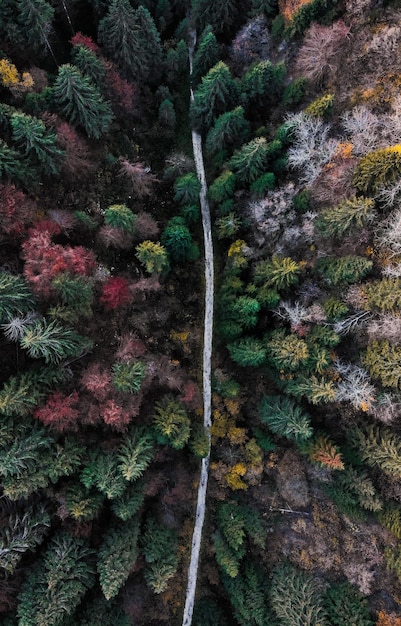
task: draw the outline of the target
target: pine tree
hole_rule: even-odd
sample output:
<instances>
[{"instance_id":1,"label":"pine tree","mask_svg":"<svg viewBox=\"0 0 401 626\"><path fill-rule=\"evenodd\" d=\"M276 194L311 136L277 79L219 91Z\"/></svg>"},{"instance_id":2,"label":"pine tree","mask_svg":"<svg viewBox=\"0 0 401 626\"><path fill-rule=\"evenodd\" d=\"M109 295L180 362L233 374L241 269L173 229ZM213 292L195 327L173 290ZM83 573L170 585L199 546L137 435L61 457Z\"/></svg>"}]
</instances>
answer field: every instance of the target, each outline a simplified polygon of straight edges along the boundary
<instances>
[{"instance_id":1,"label":"pine tree","mask_svg":"<svg viewBox=\"0 0 401 626\"><path fill-rule=\"evenodd\" d=\"M192 80L198 83L201 79L218 61L218 46L216 37L210 28L211 27L207 27L202 34L198 44L198 46L194 56L193 65Z\"/></svg>"},{"instance_id":2,"label":"pine tree","mask_svg":"<svg viewBox=\"0 0 401 626\"><path fill-rule=\"evenodd\" d=\"M204 76L194 95L194 100L191 104L191 118L193 126L200 131L209 129L220 114L232 108L236 103L238 96L238 88L233 78L227 65L221 61L210 69L206 76Z\"/></svg>"},{"instance_id":3,"label":"pine tree","mask_svg":"<svg viewBox=\"0 0 401 626\"><path fill-rule=\"evenodd\" d=\"M129 485L121 496L113 500L111 506L113 513L119 518L124 521L127 521L137 513L141 507L144 501L144 483L142 479L137 479Z\"/></svg>"},{"instance_id":4,"label":"pine tree","mask_svg":"<svg viewBox=\"0 0 401 626\"><path fill-rule=\"evenodd\" d=\"M270 594L270 601L273 609L279 619L282 626L328 626L328 622L323 604L323 599L318 585L313 576L300 570L289 564L285 564L277 567L273 572Z\"/></svg>"},{"instance_id":5,"label":"pine tree","mask_svg":"<svg viewBox=\"0 0 401 626\"><path fill-rule=\"evenodd\" d=\"M174 200L181 205L188 205L197 204L199 200L199 196L201 188L201 185L195 172L190 172L177 178L174 184L174 192L175 190Z\"/></svg>"},{"instance_id":6,"label":"pine tree","mask_svg":"<svg viewBox=\"0 0 401 626\"><path fill-rule=\"evenodd\" d=\"M73 330L62 326L54 321L48 322L44 320L37 320L27 328L20 342L21 347L26 349L31 358L44 358L46 363L57 363L68 357L79 356L84 352L89 350L92 345L90 340L80 335Z\"/></svg>"},{"instance_id":7,"label":"pine tree","mask_svg":"<svg viewBox=\"0 0 401 626\"><path fill-rule=\"evenodd\" d=\"M332 258L327 257L318 259L315 266L318 271L322 273L326 280L331 284L336 285L340 283L356 283L366 276L371 270L373 266L373 262L368 258L352 255L340 256L342 257Z\"/></svg>"},{"instance_id":8,"label":"pine tree","mask_svg":"<svg viewBox=\"0 0 401 626\"><path fill-rule=\"evenodd\" d=\"M23 556L25 552L34 550L36 546L41 544L50 526L50 516L42 504L35 507L31 505L24 513L19 512L15 509L11 509L6 523L0 531L0 568L11 574L12 574Z\"/></svg>"},{"instance_id":9,"label":"pine tree","mask_svg":"<svg viewBox=\"0 0 401 626\"><path fill-rule=\"evenodd\" d=\"M160 274L167 270L169 265L168 261L167 252L164 246L157 242L157 243L147 240L136 246L136 255L138 259L144 266L146 270L149 274Z\"/></svg>"},{"instance_id":10,"label":"pine tree","mask_svg":"<svg viewBox=\"0 0 401 626\"><path fill-rule=\"evenodd\" d=\"M93 562L93 552L85 541L64 533L58 533L51 540L43 556L35 563L23 585L19 598L20 602L17 611L20 626L32 626L32 624L45 624L49 626L58 626L66 615L72 614L88 588L92 587L95 581Z\"/></svg>"},{"instance_id":11,"label":"pine tree","mask_svg":"<svg viewBox=\"0 0 401 626\"><path fill-rule=\"evenodd\" d=\"M401 477L401 442L398 436L386 428L377 428L371 427L365 431L359 429L354 432L358 448L362 461L371 467L377 467L384 473L390 476L397 478Z\"/></svg>"},{"instance_id":12,"label":"pine tree","mask_svg":"<svg viewBox=\"0 0 401 626\"><path fill-rule=\"evenodd\" d=\"M97 568L101 588L105 598L109 600L117 595L119 591L126 581L134 564L138 557L139 518L133 517L131 519L114 527L109 528L105 535L98 551Z\"/></svg>"},{"instance_id":13,"label":"pine tree","mask_svg":"<svg viewBox=\"0 0 401 626\"><path fill-rule=\"evenodd\" d=\"M241 626L279 626L279 622L276 621L269 608L267 594L267 583L268 577L266 572L252 561L246 560L241 566L237 576L233 578L229 576L223 575L222 580L224 586L229 596L230 602L233 608L235 618Z\"/></svg>"},{"instance_id":14,"label":"pine tree","mask_svg":"<svg viewBox=\"0 0 401 626\"><path fill-rule=\"evenodd\" d=\"M206 150L211 154L215 154L221 150L232 150L242 144L249 139L250 131L250 124L244 117L244 110L242 106L239 106L234 109L220 115L216 120L213 126L208 133L206 137Z\"/></svg>"},{"instance_id":15,"label":"pine tree","mask_svg":"<svg viewBox=\"0 0 401 626\"><path fill-rule=\"evenodd\" d=\"M189 440L190 432L190 420L184 406L171 395L167 395L155 405L155 410L153 418L157 438L160 443L169 444L175 449L182 449Z\"/></svg>"},{"instance_id":16,"label":"pine tree","mask_svg":"<svg viewBox=\"0 0 401 626\"><path fill-rule=\"evenodd\" d=\"M401 307L401 279L399 278L386 277L384 278L367 283L363 288L367 298L367 305L370 310L389 311L396 313Z\"/></svg>"},{"instance_id":17,"label":"pine tree","mask_svg":"<svg viewBox=\"0 0 401 626\"><path fill-rule=\"evenodd\" d=\"M236 182L236 178L234 174L229 170L225 170L220 176L216 178L210 186L208 190L209 199L216 203L221 203L233 197L235 189Z\"/></svg>"},{"instance_id":18,"label":"pine tree","mask_svg":"<svg viewBox=\"0 0 401 626\"><path fill-rule=\"evenodd\" d=\"M260 340L252 337L244 337L227 345L227 348L233 361L243 367L249 367L247 366L256 367L265 364L267 352L266 348Z\"/></svg>"},{"instance_id":19,"label":"pine tree","mask_svg":"<svg viewBox=\"0 0 401 626\"><path fill-rule=\"evenodd\" d=\"M395 145L370 152L360 159L355 169L353 179L353 183L358 190L365 194L374 195L381 187L391 184L399 177L401 170L401 145Z\"/></svg>"},{"instance_id":20,"label":"pine tree","mask_svg":"<svg viewBox=\"0 0 401 626\"><path fill-rule=\"evenodd\" d=\"M335 237L342 237L345 233L352 232L357 228L361 228L370 224L375 220L375 212L374 210L375 204L373 200L362 196L358 197L354 196L353 198L343 200L337 205L333 207L323 209L320 214L316 222L320 232L326 237L330 238Z\"/></svg>"},{"instance_id":21,"label":"pine tree","mask_svg":"<svg viewBox=\"0 0 401 626\"><path fill-rule=\"evenodd\" d=\"M79 317L90 318L92 315L93 293L93 284L87 277L81 276L73 276L68 273L59 273L51 283L60 297L63 307L63 311L67 310L63 316L58 315L64 319L69 318L72 322L76 321Z\"/></svg>"},{"instance_id":22,"label":"pine tree","mask_svg":"<svg viewBox=\"0 0 401 626\"><path fill-rule=\"evenodd\" d=\"M198 252L192 241L192 236L182 217L177 216L170 219L162 233L161 242L166 249L172 261L181 262L193 260L197 257Z\"/></svg>"},{"instance_id":23,"label":"pine tree","mask_svg":"<svg viewBox=\"0 0 401 626\"><path fill-rule=\"evenodd\" d=\"M31 184L35 181L36 176L33 168L28 166L27 163L22 160L22 155L14 149L9 147L4 141L0 139L0 178L5 178L20 185L25 187L26 185Z\"/></svg>"},{"instance_id":24,"label":"pine tree","mask_svg":"<svg viewBox=\"0 0 401 626\"><path fill-rule=\"evenodd\" d=\"M282 145L280 141L276 140L268 143L265 137L258 137L243 145L240 150L236 151L228 164L229 167L234 173L240 182L250 185L258 179L268 168L271 163L276 157L282 149Z\"/></svg>"},{"instance_id":25,"label":"pine tree","mask_svg":"<svg viewBox=\"0 0 401 626\"><path fill-rule=\"evenodd\" d=\"M141 477L151 461L153 454L153 443L151 435L139 429L132 429L124 438L123 443L119 451L118 456L119 463L118 467L124 479L129 482L134 481Z\"/></svg>"},{"instance_id":26,"label":"pine tree","mask_svg":"<svg viewBox=\"0 0 401 626\"><path fill-rule=\"evenodd\" d=\"M177 549L178 551L178 541L177 532L173 529L160 525L154 517L148 517L145 524L145 530L140 539L141 549L146 561L145 575L145 579L149 587L157 594L161 593L167 589L170 579L176 574L178 563Z\"/></svg>"},{"instance_id":27,"label":"pine tree","mask_svg":"<svg viewBox=\"0 0 401 626\"><path fill-rule=\"evenodd\" d=\"M10 123L11 123L13 139L18 147L23 150L24 156L28 158L35 166L37 163L46 175L54 175L58 173L64 152L56 146L56 135L52 132L47 130L43 121L23 113L14 113L11 118Z\"/></svg>"},{"instance_id":28,"label":"pine tree","mask_svg":"<svg viewBox=\"0 0 401 626\"><path fill-rule=\"evenodd\" d=\"M28 372L12 376L5 382L0 392L0 415L15 416L24 416L31 412L33 408L37 406L51 389L63 380L65 375L62 368L43 367L38 369L31 368Z\"/></svg>"},{"instance_id":29,"label":"pine tree","mask_svg":"<svg viewBox=\"0 0 401 626\"><path fill-rule=\"evenodd\" d=\"M102 494L111 500L122 496L127 486L127 482L124 478L119 467L119 460L117 454L110 452L106 452L99 450L90 452L88 460L81 474L80 480L88 490L94 487Z\"/></svg>"},{"instance_id":30,"label":"pine tree","mask_svg":"<svg viewBox=\"0 0 401 626\"><path fill-rule=\"evenodd\" d=\"M191 17L197 28L201 30L210 25L215 33L220 33L228 29L234 24L241 6L236 0L192 0L191 5Z\"/></svg>"},{"instance_id":31,"label":"pine tree","mask_svg":"<svg viewBox=\"0 0 401 626\"><path fill-rule=\"evenodd\" d=\"M30 45L35 50L41 47L46 47L49 51L54 61L56 61L49 39L49 32L51 29L55 11L53 7L45 0L18 0L17 4L18 16L18 21L21 31Z\"/></svg>"},{"instance_id":32,"label":"pine tree","mask_svg":"<svg viewBox=\"0 0 401 626\"><path fill-rule=\"evenodd\" d=\"M132 393L138 393L140 389L146 373L146 364L140 361L136 361L132 362L126 363L123 362L115 363L112 368L112 380L114 385L118 391Z\"/></svg>"},{"instance_id":33,"label":"pine tree","mask_svg":"<svg viewBox=\"0 0 401 626\"><path fill-rule=\"evenodd\" d=\"M72 64L80 71L82 75L87 76L98 89L101 90L104 84L105 74L105 67L101 60L99 60L95 53L84 45L78 45L73 47L71 55Z\"/></svg>"},{"instance_id":34,"label":"pine tree","mask_svg":"<svg viewBox=\"0 0 401 626\"><path fill-rule=\"evenodd\" d=\"M62 496L65 500L65 506L71 518L79 522L92 520L97 517L104 501L104 497L97 492L88 490L81 483L73 481L66 490L62 492Z\"/></svg>"},{"instance_id":35,"label":"pine tree","mask_svg":"<svg viewBox=\"0 0 401 626\"><path fill-rule=\"evenodd\" d=\"M29 312L34 311L36 302L34 297L29 288L25 280L20 275L13 275L6 272L0 272L0 323L5 323L18 316L22 316Z\"/></svg>"},{"instance_id":36,"label":"pine tree","mask_svg":"<svg viewBox=\"0 0 401 626\"><path fill-rule=\"evenodd\" d=\"M287 372L294 372L300 369L305 369L307 363L310 355L308 345L304 340L294 334L285 335L285 331L277 330L271 333L267 340L266 345L268 353L268 360L277 370Z\"/></svg>"},{"instance_id":37,"label":"pine tree","mask_svg":"<svg viewBox=\"0 0 401 626\"><path fill-rule=\"evenodd\" d=\"M82 75L79 69L69 64L65 64L59 67L58 74L54 87L54 98L61 112L66 115L69 121L83 126L88 136L97 139L104 133L108 131L113 118L113 116L110 105L103 99L99 91L88 76Z\"/></svg>"},{"instance_id":38,"label":"pine tree","mask_svg":"<svg viewBox=\"0 0 401 626\"><path fill-rule=\"evenodd\" d=\"M144 6L140 5L135 12L128 0L112 0L108 14L100 21L98 31L99 39L103 44L107 54L122 67L129 76L137 80L145 80L159 75L162 61L162 49L159 36L153 19L149 12Z\"/></svg>"},{"instance_id":39,"label":"pine tree","mask_svg":"<svg viewBox=\"0 0 401 626\"><path fill-rule=\"evenodd\" d=\"M365 354L361 357L361 362L368 370L372 377L380 380L383 386L397 389L401 387L401 346L393 345L387 340L383 341L373 341L367 348Z\"/></svg>"},{"instance_id":40,"label":"pine tree","mask_svg":"<svg viewBox=\"0 0 401 626\"><path fill-rule=\"evenodd\" d=\"M274 102L280 98L283 86L285 71L284 65L281 63L275 66L269 60L264 60L251 66L251 67L245 74L241 80L241 95L247 106L252 110L256 107L266 107L266 105Z\"/></svg>"},{"instance_id":41,"label":"pine tree","mask_svg":"<svg viewBox=\"0 0 401 626\"><path fill-rule=\"evenodd\" d=\"M271 260L262 261L255 266L255 283L259 285L263 284L267 286L272 286L280 290L288 287L297 283L299 279L299 275L301 271L301 265L289 257L272 256Z\"/></svg>"},{"instance_id":42,"label":"pine tree","mask_svg":"<svg viewBox=\"0 0 401 626\"><path fill-rule=\"evenodd\" d=\"M323 404L334 401L336 397L336 388L332 380L324 378L323 376L320 377L313 375L308 378L304 376L297 376L296 378L285 383L285 387L288 392L298 398L304 397L313 404Z\"/></svg>"},{"instance_id":43,"label":"pine tree","mask_svg":"<svg viewBox=\"0 0 401 626\"><path fill-rule=\"evenodd\" d=\"M302 411L301 407L297 406L294 401L285 396L263 396L259 405L259 416L262 422L267 425L272 432L280 436L286 437L299 443L308 440L312 436L313 432L310 422L310 416Z\"/></svg>"},{"instance_id":44,"label":"pine tree","mask_svg":"<svg viewBox=\"0 0 401 626\"><path fill-rule=\"evenodd\" d=\"M335 584L330 586L325 595L323 601L331 626L348 626L352 623L352 626L374 626L374 622L370 616L369 603L362 593L352 586L348 581Z\"/></svg>"}]
</instances>

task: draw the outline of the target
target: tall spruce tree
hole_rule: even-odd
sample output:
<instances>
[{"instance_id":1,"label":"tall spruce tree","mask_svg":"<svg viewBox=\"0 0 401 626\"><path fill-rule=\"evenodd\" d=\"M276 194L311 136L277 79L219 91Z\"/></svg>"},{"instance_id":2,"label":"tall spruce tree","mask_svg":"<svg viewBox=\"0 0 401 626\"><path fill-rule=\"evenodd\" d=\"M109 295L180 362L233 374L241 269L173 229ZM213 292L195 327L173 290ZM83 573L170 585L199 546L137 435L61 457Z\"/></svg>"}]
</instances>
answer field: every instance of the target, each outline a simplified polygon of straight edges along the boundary
<instances>
[{"instance_id":1,"label":"tall spruce tree","mask_svg":"<svg viewBox=\"0 0 401 626\"><path fill-rule=\"evenodd\" d=\"M37 50L41 48L47 48L56 63L56 59L49 39L49 34L54 16L55 10L46 0L18 0L17 6L19 27L27 41L33 50Z\"/></svg>"},{"instance_id":2,"label":"tall spruce tree","mask_svg":"<svg viewBox=\"0 0 401 626\"><path fill-rule=\"evenodd\" d=\"M83 76L77 68L69 64L64 64L59 69L58 76L55 82L54 94L55 100L61 112L66 115L69 121L82 125L89 137L93 137L97 139L104 133L108 131L113 117L112 111L110 106L102 97L99 91L88 76Z\"/></svg>"}]
</instances>

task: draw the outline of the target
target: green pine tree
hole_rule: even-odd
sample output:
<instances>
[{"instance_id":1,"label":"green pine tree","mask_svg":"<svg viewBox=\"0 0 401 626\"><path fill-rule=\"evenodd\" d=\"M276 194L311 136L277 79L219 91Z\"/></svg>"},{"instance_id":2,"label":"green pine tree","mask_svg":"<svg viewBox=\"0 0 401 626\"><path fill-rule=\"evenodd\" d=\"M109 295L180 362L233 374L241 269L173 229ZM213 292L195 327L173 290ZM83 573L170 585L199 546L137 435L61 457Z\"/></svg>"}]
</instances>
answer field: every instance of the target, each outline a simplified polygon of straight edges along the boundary
<instances>
[{"instance_id":1,"label":"green pine tree","mask_svg":"<svg viewBox=\"0 0 401 626\"><path fill-rule=\"evenodd\" d=\"M238 87L231 75L229 68L224 62L220 61L210 69L206 76L204 76L194 95L194 100L191 104L191 118L193 126L198 130L208 130L220 114L231 109L235 105L238 98Z\"/></svg>"},{"instance_id":2,"label":"green pine tree","mask_svg":"<svg viewBox=\"0 0 401 626\"><path fill-rule=\"evenodd\" d=\"M54 175L58 173L64 152L56 145L56 135L51 131L47 130L43 121L31 116L19 112L13 114L10 121L12 129L12 133L13 139L19 149L23 150L23 155L29 159L34 165L38 165L45 175Z\"/></svg>"},{"instance_id":3,"label":"green pine tree","mask_svg":"<svg viewBox=\"0 0 401 626\"><path fill-rule=\"evenodd\" d=\"M228 163L229 168L233 171L239 181L249 185L255 182L268 168L268 167L278 155L282 148L281 141L275 140L268 142L265 137L258 137L243 145L233 156Z\"/></svg>"},{"instance_id":4,"label":"green pine tree","mask_svg":"<svg viewBox=\"0 0 401 626\"><path fill-rule=\"evenodd\" d=\"M71 55L72 64L80 71L82 75L87 76L98 89L101 90L104 84L105 72L105 65L99 60L94 52L85 46L81 45L73 47Z\"/></svg>"},{"instance_id":5,"label":"green pine tree","mask_svg":"<svg viewBox=\"0 0 401 626\"><path fill-rule=\"evenodd\" d=\"M92 342L87 338L80 335L73 330L62 326L55 321L48 322L43 319L34 322L26 328L20 342L21 347L26 350L31 358L44 358L46 363L57 363L68 357L79 356L91 348Z\"/></svg>"},{"instance_id":6,"label":"green pine tree","mask_svg":"<svg viewBox=\"0 0 401 626\"><path fill-rule=\"evenodd\" d=\"M234 109L221 114L216 120L213 126L209 131L206 137L206 149L208 153L215 154L222 150L230 150L231 153L234 148L242 145L250 137L250 125L244 116L244 110L242 106L239 106Z\"/></svg>"},{"instance_id":7,"label":"green pine tree","mask_svg":"<svg viewBox=\"0 0 401 626\"><path fill-rule=\"evenodd\" d=\"M340 256L342 257L332 258L326 257L318 259L315 266L318 271L321 272L325 279L331 284L336 285L340 283L344 284L351 283L357 283L371 271L373 264L371 260L364 257L353 255Z\"/></svg>"},{"instance_id":8,"label":"green pine tree","mask_svg":"<svg viewBox=\"0 0 401 626\"><path fill-rule=\"evenodd\" d=\"M375 218L375 212L374 210L375 204L374 200L362 196L358 197L355 196L349 199L344 199L336 206L323 209L315 223L324 237L332 238L335 237L342 237L345 233L352 232L356 229L366 226L372 223Z\"/></svg>"},{"instance_id":9,"label":"green pine tree","mask_svg":"<svg viewBox=\"0 0 401 626\"><path fill-rule=\"evenodd\" d=\"M167 252L165 247L158 243L147 240L136 246L136 255L138 259L142 264L147 272L152 275L155 274L157 275L162 273L167 270L169 266Z\"/></svg>"},{"instance_id":10,"label":"green pine tree","mask_svg":"<svg viewBox=\"0 0 401 626\"><path fill-rule=\"evenodd\" d=\"M372 377L380 380L382 385L386 387L391 387L397 389L401 388L401 347L397 345L393 345L387 340L383 341L373 341L367 348L361 359L362 365L366 367L369 373Z\"/></svg>"},{"instance_id":11,"label":"green pine tree","mask_svg":"<svg viewBox=\"0 0 401 626\"><path fill-rule=\"evenodd\" d=\"M262 423L266 424L271 431L277 435L286 437L299 443L306 441L311 438L313 431L310 421L310 416L303 411L293 400L285 396L268 396L264 395L259 404L259 416Z\"/></svg>"},{"instance_id":12,"label":"green pine tree","mask_svg":"<svg viewBox=\"0 0 401 626\"><path fill-rule=\"evenodd\" d=\"M124 479L129 482L134 481L141 477L151 461L153 454L153 441L151 435L145 432L141 429L133 429L124 437L122 445L119 450L118 457L119 463L118 467Z\"/></svg>"},{"instance_id":13,"label":"green pine tree","mask_svg":"<svg viewBox=\"0 0 401 626\"><path fill-rule=\"evenodd\" d=\"M58 74L54 87L54 95L55 101L61 113L65 115L70 122L79 124L84 128L88 136L97 139L109 130L113 117L112 111L110 105L105 101L97 88L92 82L89 77L82 74L77 67L70 64L65 64L59 67Z\"/></svg>"},{"instance_id":14,"label":"green pine tree","mask_svg":"<svg viewBox=\"0 0 401 626\"><path fill-rule=\"evenodd\" d=\"M18 0L17 4L18 18L17 17L20 30L26 40L33 50L37 50L43 48L47 48L56 64L57 62L49 38L49 33L51 30L55 12L54 8L45 0Z\"/></svg>"},{"instance_id":15,"label":"green pine tree","mask_svg":"<svg viewBox=\"0 0 401 626\"><path fill-rule=\"evenodd\" d=\"M259 339L251 337L243 337L227 345L227 348L234 362L243 367L255 367L263 365L266 360L267 352L266 348Z\"/></svg>"},{"instance_id":16,"label":"green pine tree","mask_svg":"<svg viewBox=\"0 0 401 626\"><path fill-rule=\"evenodd\" d=\"M42 543L50 525L50 517L43 505L36 506L31 505L22 513L15 509L11 509L6 524L0 529L0 568L11 574L12 574L25 553L33 550Z\"/></svg>"},{"instance_id":17,"label":"green pine tree","mask_svg":"<svg viewBox=\"0 0 401 626\"><path fill-rule=\"evenodd\" d=\"M5 323L18 316L22 316L30 311L34 311L36 303L35 299L26 282L21 276L2 271L0 274L0 323Z\"/></svg>"},{"instance_id":18,"label":"green pine tree","mask_svg":"<svg viewBox=\"0 0 401 626\"><path fill-rule=\"evenodd\" d=\"M198 83L201 79L219 60L217 39L210 27L207 27L202 34L197 47L193 61L193 65L192 80Z\"/></svg>"},{"instance_id":19,"label":"green pine tree","mask_svg":"<svg viewBox=\"0 0 401 626\"><path fill-rule=\"evenodd\" d=\"M349 583L347 581L331 585L325 594L323 601L331 626L358 626L374 626L374 622L370 615L369 604L366 597Z\"/></svg>"},{"instance_id":20,"label":"green pine tree","mask_svg":"<svg viewBox=\"0 0 401 626\"><path fill-rule=\"evenodd\" d=\"M178 401L171 395L167 395L155 405L155 409L153 419L157 438L160 443L169 444L175 449L181 449L185 446L189 439L191 427L189 418L183 404Z\"/></svg>"}]
</instances>

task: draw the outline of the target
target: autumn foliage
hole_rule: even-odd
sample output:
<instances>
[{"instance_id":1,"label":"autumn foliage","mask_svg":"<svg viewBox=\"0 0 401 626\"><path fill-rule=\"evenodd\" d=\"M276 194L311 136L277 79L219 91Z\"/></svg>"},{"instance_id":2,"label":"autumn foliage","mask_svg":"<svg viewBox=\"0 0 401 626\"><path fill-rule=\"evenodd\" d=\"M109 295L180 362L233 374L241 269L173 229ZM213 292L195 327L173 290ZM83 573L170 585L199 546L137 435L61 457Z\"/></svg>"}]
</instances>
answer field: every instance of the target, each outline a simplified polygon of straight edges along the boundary
<instances>
[{"instance_id":1,"label":"autumn foliage","mask_svg":"<svg viewBox=\"0 0 401 626\"><path fill-rule=\"evenodd\" d=\"M114 310L129 304L132 299L132 294L131 294L129 281L123 277L110 277L107 282L103 285L102 294L100 299L106 310Z\"/></svg>"},{"instance_id":2,"label":"autumn foliage","mask_svg":"<svg viewBox=\"0 0 401 626\"><path fill-rule=\"evenodd\" d=\"M0 239L11 238L9 239L18 238L25 234L28 225L34 220L36 208L34 202L27 197L22 191L16 189L14 185L7 183L5 184L0 184Z\"/></svg>"},{"instance_id":3,"label":"autumn foliage","mask_svg":"<svg viewBox=\"0 0 401 626\"><path fill-rule=\"evenodd\" d=\"M59 432L63 432L69 430L77 430L77 421L79 413L77 407L79 397L77 391L73 391L70 395L66 395L56 392L48 396L45 405L35 410L34 417L46 425L51 427Z\"/></svg>"}]
</instances>

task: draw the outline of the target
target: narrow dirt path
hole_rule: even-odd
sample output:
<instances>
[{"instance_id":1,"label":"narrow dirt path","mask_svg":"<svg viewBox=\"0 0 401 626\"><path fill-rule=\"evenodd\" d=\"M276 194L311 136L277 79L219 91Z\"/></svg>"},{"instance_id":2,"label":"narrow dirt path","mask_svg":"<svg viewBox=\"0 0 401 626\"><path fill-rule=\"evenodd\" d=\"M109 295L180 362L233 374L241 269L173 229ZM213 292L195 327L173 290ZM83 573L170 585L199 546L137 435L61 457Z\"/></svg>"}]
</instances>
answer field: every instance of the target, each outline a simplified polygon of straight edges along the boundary
<instances>
[{"instance_id":1,"label":"narrow dirt path","mask_svg":"<svg viewBox=\"0 0 401 626\"><path fill-rule=\"evenodd\" d=\"M186 598L183 616L183 626L191 626L195 597L199 559L206 505L206 497L209 471L210 451L211 403L211 367L213 324L214 296L214 270L210 210L207 198L207 187L204 167L201 136L196 131L192 131L192 141L196 172L201 185L200 199L204 241L205 277L204 341L203 346L203 396L204 426L209 438L209 455L202 460L201 471L198 490L197 503L188 576ZM192 32L192 44L189 47L190 72L192 75L192 61L196 40L196 33ZM191 99L193 99L193 94L191 89Z\"/></svg>"}]
</instances>

